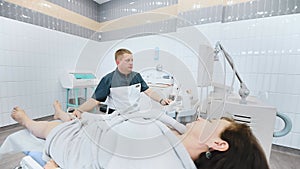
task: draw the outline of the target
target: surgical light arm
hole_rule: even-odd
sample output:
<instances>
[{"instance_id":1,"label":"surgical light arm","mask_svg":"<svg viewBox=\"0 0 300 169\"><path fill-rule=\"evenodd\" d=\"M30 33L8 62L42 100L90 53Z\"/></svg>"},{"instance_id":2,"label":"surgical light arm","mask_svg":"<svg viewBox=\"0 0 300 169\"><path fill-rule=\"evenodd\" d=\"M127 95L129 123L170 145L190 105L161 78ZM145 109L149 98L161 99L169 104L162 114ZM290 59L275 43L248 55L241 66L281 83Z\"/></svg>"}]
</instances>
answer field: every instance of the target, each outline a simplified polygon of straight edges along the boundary
<instances>
[{"instance_id":1,"label":"surgical light arm","mask_svg":"<svg viewBox=\"0 0 300 169\"><path fill-rule=\"evenodd\" d=\"M240 83L239 96L240 94L241 99L241 103L245 104L247 103L246 99L248 95L249 97L250 92L246 85L242 80L239 74L235 68L234 63L232 57L228 54L224 48L220 43L221 42L217 42L215 48L215 53L216 55L221 51L224 56L231 67Z\"/></svg>"}]
</instances>

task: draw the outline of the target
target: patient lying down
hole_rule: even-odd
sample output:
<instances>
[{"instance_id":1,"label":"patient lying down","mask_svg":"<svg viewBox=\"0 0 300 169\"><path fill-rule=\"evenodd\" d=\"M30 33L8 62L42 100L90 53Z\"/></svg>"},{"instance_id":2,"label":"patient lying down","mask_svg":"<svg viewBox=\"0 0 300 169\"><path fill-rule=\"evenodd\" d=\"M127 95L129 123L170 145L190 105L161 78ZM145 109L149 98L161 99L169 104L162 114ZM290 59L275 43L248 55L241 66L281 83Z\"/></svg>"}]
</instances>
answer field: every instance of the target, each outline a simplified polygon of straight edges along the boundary
<instances>
[{"instance_id":1,"label":"patient lying down","mask_svg":"<svg viewBox=\"0 0 300 169\"><path fill-rule=\"evenodd\" d=\"M185 132L171 130L167 126L173 127L179 124L164 116L157 113L130 112L130 110L116 112L111 115L102 116L84 112L81 117L68 122L64 122L53 121L49 122L43 121L34 121L27 116L24 110L16 106L11 113L12 118L24 126L37 137L46 139L45 152L45 159L50 160L44 167L47 169L58 167L65 169L106 169L127 168L146 169L150 168L167 169L194 169L192 168L204 169L269 169L268 163L262 150L256 139L247 125L234 122L233 120L226 118L211 120L205 120L201 118L191 123L187 124ZM57 115L63 112L59 103L55 101L54 106Z\"/></svg>"}]
</instances>

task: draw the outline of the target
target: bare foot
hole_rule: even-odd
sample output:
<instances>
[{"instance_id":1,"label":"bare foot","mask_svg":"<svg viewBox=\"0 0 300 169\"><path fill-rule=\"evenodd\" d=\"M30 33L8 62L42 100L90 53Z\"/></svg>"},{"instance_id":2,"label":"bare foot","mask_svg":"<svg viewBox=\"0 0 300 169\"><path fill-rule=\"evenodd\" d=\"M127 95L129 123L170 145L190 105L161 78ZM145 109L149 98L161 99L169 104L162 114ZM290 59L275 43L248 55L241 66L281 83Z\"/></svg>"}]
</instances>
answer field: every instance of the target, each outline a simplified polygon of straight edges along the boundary
<instances>
[{"instance_id":1,"label":"bare foot","mask_svg":"<svg viewBox=\"0 0 300 169\"><path fill-rule=\"evenodd\" d=\"M71 118L68 113L64 112L62 109L62 107L60 103L56 100L53 104L53 106L55 110L54 117L52 118L57 119L59 119L63 121L70 121L71 119Z\"/></svg>"},{"instance_id":2,"label":"bare foot","mask_svg":"<svg viewBox=\"0 0 300 169\"><path fill-rule=\"evenodd\" d=\"M26 123L30 120L31 120L26 114L24 110L18 107L14 107L12 113L11 112L11 117L16 121L22 125L25 126Z\"/></svg>"},{"instance_id":3,"label":"bare foot","mask_svg":"<svg viewBox=\"0 0 300 169\"><path fill-rule=\"evenodd\" d=\"M59 119L60 118L60 114L62 109L61 104L56 100L53 104L54 110L55 108L54 119Z\"/></svg>"}]
</instances>

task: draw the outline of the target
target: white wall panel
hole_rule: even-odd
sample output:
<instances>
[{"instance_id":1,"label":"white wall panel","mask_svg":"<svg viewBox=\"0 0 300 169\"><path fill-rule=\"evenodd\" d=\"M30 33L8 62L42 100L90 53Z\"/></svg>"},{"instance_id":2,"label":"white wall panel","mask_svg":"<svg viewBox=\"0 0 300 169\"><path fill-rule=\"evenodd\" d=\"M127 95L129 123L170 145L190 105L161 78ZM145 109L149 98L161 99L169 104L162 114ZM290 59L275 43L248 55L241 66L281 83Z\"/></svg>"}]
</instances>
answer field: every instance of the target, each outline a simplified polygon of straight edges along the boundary
<instances>
[{"instance_id":1,"label":"white wall panel","mask_svg":"<svg viewBox=\"0 0 300 169\"><path fill-rule=\"evenodd\" d=\"M293 120L294 124L293 129L294 127L294 132L300 134L300 122L299 124L300 120L300 113L296 113L298 114L295 114L295 116ZM300 143L299 141L298 144Z\"/></svg>"},{"instance_id":2,"label":"white wall panel","mask_svg":"<svg viewBox=\"0 0 300 169\"><path fill-rule=\"evenodd\" d=\"M61 73L64 69L74 69L76 64L77 59L86 41L87 40L82 38L36 26L1 17L0 18L1 27L0 32L0 87L1 85L0 102L1 106L0 111L1 117L0 126L3 126L15 123L10 117L10 112L14 106L18 105L26 110L32 118L42 117L53 113L52 102L57 99L62 102L65 108L65 91L61 87L58 78ZM29 111L34 110L34 112Z\"/></svg>"},{"instance_id":3,"label":"white wall panel","mask_svg":"<svg viewBox=\"0 0 300 169\"><path fill-rule=\"evenodd\" d=\"M300 149L300 144L299 146L300 138L300 133L292 133L291 143L292 144L287 146L292 147L297 149Z\"/></svg>"}]
</instances>

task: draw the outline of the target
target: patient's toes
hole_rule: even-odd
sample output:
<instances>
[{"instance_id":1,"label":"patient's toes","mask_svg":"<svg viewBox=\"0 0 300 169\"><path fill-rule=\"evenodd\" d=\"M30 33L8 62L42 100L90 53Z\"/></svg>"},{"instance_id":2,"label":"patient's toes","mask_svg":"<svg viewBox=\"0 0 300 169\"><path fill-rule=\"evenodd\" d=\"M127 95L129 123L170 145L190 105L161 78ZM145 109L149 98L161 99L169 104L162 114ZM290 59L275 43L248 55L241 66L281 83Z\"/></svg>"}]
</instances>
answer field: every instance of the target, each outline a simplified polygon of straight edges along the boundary
<instances>
[{"instance_id":1,"label":"patient's toes","mask_svg":"<svg viewBox=\"0 0 300 169\"><path fill-rule=\"evenodd\" d=\"M24 110L17 106L13 108L15 109L13 110L20 111L24 111Z\"/></svg>"},{"instance_id":2,"label":"patient's toes","mask_svg":"<svg viewBox=\"0 0 300 169\"><path fill-rule=\"evenodd\" d=\"M18 107L17 106L13 108L13 111L17 111L18 109Z\"/></svg>"},{"instance_id":3,"label":"patient's toes","mask_svg":"<svg viewBox=\"0 0 300 169\"><path fill-rule=\"evenodd\" d=\"M54 107L57 111L57 109L61 109L61 105L57 99L53 104Z\"/></svg>"},{"instance_id":4,"label":"patient's toes","mask_svg":"<svg viewBox=\"0 0 300 169\"><path fill-rule=\"evenodd\" d=\"M25 111L22 109L18 107L14 107L12 112L11 115L11 116L15 121L20 122L23 118L24 117L26 116Z\"/></svg>"}]
</instances>

